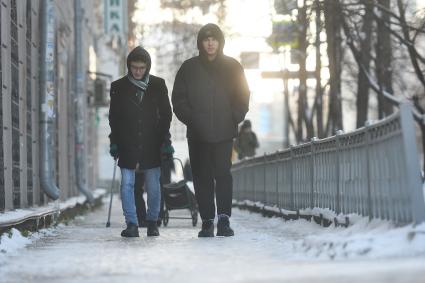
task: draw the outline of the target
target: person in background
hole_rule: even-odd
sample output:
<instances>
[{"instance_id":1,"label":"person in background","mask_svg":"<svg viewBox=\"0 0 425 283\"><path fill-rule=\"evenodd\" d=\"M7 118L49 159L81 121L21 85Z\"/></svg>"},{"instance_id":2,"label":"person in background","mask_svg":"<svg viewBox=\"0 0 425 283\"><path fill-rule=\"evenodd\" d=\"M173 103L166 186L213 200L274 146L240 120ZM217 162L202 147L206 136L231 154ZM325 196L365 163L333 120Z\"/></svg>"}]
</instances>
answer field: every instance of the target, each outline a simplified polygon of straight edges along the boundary
<instances>
[{"instance_id":1,"label":"person in background","mask_svg":"<svg viewBox=\"0 0 425 283\"><path fill-rule=\"evenodd\" d=\"M218 216L216 236L233 236L234 232L230 225L230 221L232 205L232 176L230 171L233 140L237 135L238 124L243 121L248 110L250 93L243 69L240 63L234 59L223 54L223 49L225 41L223 33L217 25L209 23L201 28L197 37L197 44L199 55L185 61L177 72L172 93L173 110L179 120L187 126L187 135L190 161L192 169L194 188L202 222L202 228L197 237L214 237L214 221L216 214L216 202Z\"/></svg>"},{"instance_id":2,"label":"person in background","mask_svg":"<svg viewBox=\"0 0 425 283\"><path fill-rule=\"evenodd\" d=\"M258 140L256 135L252 130L252 126L250 120L245 120L241 126L237 138L235 139L234 146L235 149L238 154L238 159L240 160L247 157L251 157L255 156L256 152L256 148L260 147L259 146Z\"/></svg>"}]
</instances>

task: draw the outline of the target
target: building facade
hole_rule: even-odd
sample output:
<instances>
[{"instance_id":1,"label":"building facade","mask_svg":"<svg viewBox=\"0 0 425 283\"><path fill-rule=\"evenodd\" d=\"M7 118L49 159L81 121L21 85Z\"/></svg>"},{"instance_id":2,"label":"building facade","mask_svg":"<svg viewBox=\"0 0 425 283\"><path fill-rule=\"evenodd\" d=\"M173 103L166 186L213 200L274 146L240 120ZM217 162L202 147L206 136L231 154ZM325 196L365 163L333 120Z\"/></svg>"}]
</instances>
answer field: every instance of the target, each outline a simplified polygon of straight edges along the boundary
<instances>
[{"instance_id":1,"label":"building facade","mask_svg":"<svg viewBox=\"0 0 425 283\"><path fill-rule=\"evenodd\" d=\"M59 191L59 200L65 200L80 193L77 181L80 176L84 185L90 191L96 187L96 162L97 158L96 141L96 108L92 107L90 94L93 84L89 75L89 65L95 60L96 40L100 35L103 27L99 24L97 13L101 13L101 0L87 1L80 1L81 22L80 27L81 46L80 59L82 63L77 77L76 71L75 28L75 1L45 0L1 0L1 48L0 57L1 61L0 132L0 212L45 204L51 200L46 193L41 176L44 168L50 168L47 174L52 177L52 183ZM46 72L47 76L42 76L45 63L53 63L53 72ZM84 150L84 160L76 162L76 148ZM43 156L41 148L44 136L48 136L47 152ZM44 117L51 117L48 123L51 130L44 132L46 127L42 126L46 122ZM44 34L43 20L49 24L52 29ZM75 118L78 110L82 113L83 123ZM79 96L76 95L76 79L80 80ZM84 169L82 173L76 171L82 164ZM52 39L43 45L42 38ZM76 136L84 138L80 143ZM46 167L44 162L50 163ZM46 62L41 61L46 57Z\"/></svg>"}]
</instances>

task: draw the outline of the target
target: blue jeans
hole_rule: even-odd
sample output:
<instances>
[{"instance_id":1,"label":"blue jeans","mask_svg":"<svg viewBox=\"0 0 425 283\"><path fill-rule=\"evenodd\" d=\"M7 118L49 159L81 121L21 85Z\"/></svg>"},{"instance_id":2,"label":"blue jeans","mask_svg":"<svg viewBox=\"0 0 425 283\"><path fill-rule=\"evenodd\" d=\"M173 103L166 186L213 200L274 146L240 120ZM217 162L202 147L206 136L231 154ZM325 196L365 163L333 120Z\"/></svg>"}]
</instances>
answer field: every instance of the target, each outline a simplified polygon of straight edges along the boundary
<instances>
[{"instance_id":1,"label":"blue jeans","mask_svg":"<svg viewBox=\"0 0 425 283\"><path fill-rule=\"evenodd\" d=\"M151 221L156 221L158 218L160 207L161 196L160 189L160 166L155 168L147 169L143 170L145 178L145 190L147 194L147 204L148 208L147 211L146 220ZM121 180L121 194L123 213L125 218L126 224L132 223L138 225L135 203L134 194L135 170L131 169L121 168L122 179Z\"/></svg>"}]
</instances>

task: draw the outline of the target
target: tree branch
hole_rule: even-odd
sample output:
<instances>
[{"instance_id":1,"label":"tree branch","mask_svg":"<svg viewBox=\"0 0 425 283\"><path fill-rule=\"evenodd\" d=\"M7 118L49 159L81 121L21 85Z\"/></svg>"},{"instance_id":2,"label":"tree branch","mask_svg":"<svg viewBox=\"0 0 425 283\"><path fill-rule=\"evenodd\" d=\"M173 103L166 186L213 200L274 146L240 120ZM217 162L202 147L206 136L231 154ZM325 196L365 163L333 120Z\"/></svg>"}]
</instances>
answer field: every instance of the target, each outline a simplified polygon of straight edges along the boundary
<instances>
[{"instance_id":1,"label":"tree branch","mask_svg":"<svg viewBox=\"0 0 425 283\"><path fill-rule=\"evenodd\" d=\"M386 24L375 12L373 14L376 20L382 22L384 27L394 36L399 40L399 42L406 46L406 47L411 49L417 59L418 59L423 63L425 64L425 57L422 56L417 50L412 41L407 40L406 38L400 35L388 26L387 22Z\"/></svg>"},{"instance_id":2,"label":"tree branch","mask_svg":"<svg viewBox=\"0 0 425 283\"><path fill-rule=\"evenodd\" d=\"M412 101L413 99L413 102L419 113L423 115L424 113L425 115L425 109L420 105L419 101L419 97L417 96L413 96Z\"/></svg>"},{"instance_id":3,"label":"tree branch","mask_svg":"<svg viewBox=\"0 0 425 283\"><path fill-rule=\"evenodd\" d=\"M425 87L425 78L423 73L421 72L419 64L415 55L417 53L416 49L411 46L408 46L408 50L412 64L418 78L421 82L424 87ZM397 0L398 10L399 8L400 18L402 23L406 23L405 15L405 11L402 4L401 0ZM409 34L409 32L405 26L402 26L402 30L405 40L411 42Z\"/></svg>"},{"instance_id":4,"label":"tree branch","mask_svg":"<svg viewBox=\"0 0 425 283\"><path fill-rule=\"evenodd\" d=\"M392 94L382 89L381 89L377 82L374 80L366 69L362 64L359 50L357 50L350 35L348 26L343 15L342 19L342 23L343 29L347 39L347 43L350 48L357 63L360 71L364 74L367 79L370 86L375 92L382 95L392 104L398 107L403 101ZM413 114L416 121L420 124L425 125L425 117L415 109L412 109Z\"/></svg>"}]
</instances>

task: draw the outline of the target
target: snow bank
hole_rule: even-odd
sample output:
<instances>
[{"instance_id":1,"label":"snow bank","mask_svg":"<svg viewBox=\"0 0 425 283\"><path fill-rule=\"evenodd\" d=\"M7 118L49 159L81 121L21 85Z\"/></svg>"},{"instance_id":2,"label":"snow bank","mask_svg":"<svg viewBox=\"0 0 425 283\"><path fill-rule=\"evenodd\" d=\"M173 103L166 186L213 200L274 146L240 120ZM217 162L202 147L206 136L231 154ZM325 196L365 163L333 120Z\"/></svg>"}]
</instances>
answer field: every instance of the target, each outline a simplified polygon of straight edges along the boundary
<instances>
[{"instance_id":1,"label":"snow bank","mask_svg":"<svg viewBox=\"0 0 425 283\"><path fill-rule=\"evenodd\" d=\"M3 234L0 239L0 265L6 255L14 254L21 249L35 241L43 237L55 235L57 232L56 228L43 229L34 233L29 233L25 236L18 230L13 227L10 231ZM35 207L4 212L5 213L0 213L0 222L16 221L34 214L45 212L51 210L64 210L86 202L86 196L76 196L78 197L73 197L63 202L56 201L48 204L48 205L40 207ZM94 197L97 198L105 194L106 190L102 189L98 189L93 192ZM64 224L60 224L56 227L62 227Z\"/></svg>"},{"instance_id":2,"label":"snow bank","mask_svg":"<svg viewBox=\"0 0 425 283\"><path fill-rule=\"evenodd\" d=\"M370 259L425 256L425 222L417 226L411 225L400 227L395 227L391 222L380 220L374 220L369 222L368 218L358 218L352 225L347 228L330 226L326 228L314 223L303 219L288 221L286 222L279 218L272 218L268 219L256 214L251 214L250 217L253 222L261 223L263 228L262 230L268 234L279 235L284 241L278 249L284 254L286 259L295 260L318 259L330 260L337 259L351 259L366 258ZM247 237L250 237L249 231L245 231ZM239 230L239 235L245 232ZM244 227L236 227L240 230ZM267 245L267 240L263 239L265 243ZM238 211L237 214L245 212Z\"/></svg>"},{"instance_id":3,"label":"snow bank","mask_svg":"<svg viewBox=\"0 0 425 283\"><path fill-rule=\"evenodd\" d=\"M57 228L65 227L63 224L59 224L55 228L51 228L43 229L37 232L30 233L25 237L18 229L12 228L10 231L3 234L0 239L0 265L6 258L6 256L11 255L17 254L20 250L36 241L45 237L56 236L58 232Z\"/></svg>"},{"instance_id":4,"label":"snow bank","mask_svg":"<svg viewBox=\"0 0 425 283\"><path fill-rule=\"evenodd\" d=\"M20 231L14 228L12 228L9 233L5 233L1 236L0 241L0 260L4 254L8 253L12 253L31 243L32 241L28 238L23 236Z\"/></svg>"}]
</instances>

